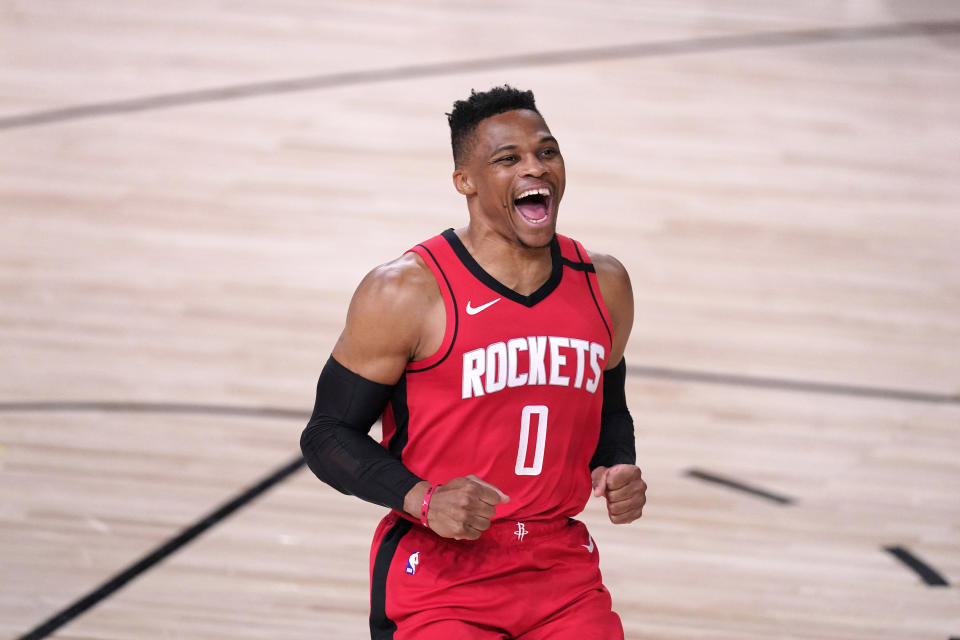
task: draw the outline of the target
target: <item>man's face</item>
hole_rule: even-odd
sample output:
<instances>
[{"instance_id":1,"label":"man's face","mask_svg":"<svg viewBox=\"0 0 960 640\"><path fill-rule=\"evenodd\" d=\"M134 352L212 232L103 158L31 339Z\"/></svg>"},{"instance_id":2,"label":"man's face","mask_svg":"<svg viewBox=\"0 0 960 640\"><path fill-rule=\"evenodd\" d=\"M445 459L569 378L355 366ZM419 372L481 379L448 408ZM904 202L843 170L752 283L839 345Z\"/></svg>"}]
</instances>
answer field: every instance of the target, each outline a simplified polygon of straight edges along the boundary
<instances>
[{"instance_id":1,"label":"man's face","mask_svg":"<svg viewBox=\"0 0 960 640\"><path fill-rule=\"evenodd\" d=\"M483 119L473 134L473 144L464 158L462 166L454 173L454 182L460 192L476 198L477 207L472 208L473 213L482 217L482 221L501 235L526 247L543 247L549 245L555 233L558 208L565 186L565 166L558 144L541 116L532 110L514 110Z\"/></svg>"}]
</instances>

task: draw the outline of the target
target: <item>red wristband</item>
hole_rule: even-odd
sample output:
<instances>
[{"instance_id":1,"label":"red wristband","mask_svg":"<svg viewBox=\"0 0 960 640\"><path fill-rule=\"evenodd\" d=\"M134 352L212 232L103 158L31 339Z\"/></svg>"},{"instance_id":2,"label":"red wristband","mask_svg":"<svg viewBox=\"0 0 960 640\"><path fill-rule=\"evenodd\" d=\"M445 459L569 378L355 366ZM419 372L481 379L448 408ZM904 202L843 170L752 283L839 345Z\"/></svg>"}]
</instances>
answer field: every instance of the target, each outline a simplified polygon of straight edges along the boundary
<instances>
[{"instance_id":1,"label":"red wristband","mask_svg":"<svg viewBox=\"0 0 960 640\"><path fill-rule=\"evenodd\" d=\"M428 518L428 512L431 499L434 492L440 484L432 483L425 493L420 510L420 518L421 524L429 529Z\"/></svg>"}]
</instances>

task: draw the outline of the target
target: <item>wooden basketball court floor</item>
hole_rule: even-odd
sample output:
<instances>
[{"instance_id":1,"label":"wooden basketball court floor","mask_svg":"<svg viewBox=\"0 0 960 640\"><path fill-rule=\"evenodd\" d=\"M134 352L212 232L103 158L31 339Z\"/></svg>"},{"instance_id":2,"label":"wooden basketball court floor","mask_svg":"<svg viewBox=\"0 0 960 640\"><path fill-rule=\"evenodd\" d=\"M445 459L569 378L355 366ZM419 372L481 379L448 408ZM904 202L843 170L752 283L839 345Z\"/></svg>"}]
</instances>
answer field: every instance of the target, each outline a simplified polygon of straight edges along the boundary
<instances>
[{"instance_id":1,"label":"wooden basketball court floor","mask_svg":"<svg viewBox=\"0 0 960 640\"><path fill-rule=\"evenodd\" d=\"M350 294L366 271L434 233L465 223L465 205L452 189L445 110L470 91L506 82L532 89L565 154L569 176L559 230L624 261L632 276L637 302L627 387L650 499L641 522L615 528L593 502L583 515L598 543L604 575L630 639L938 639L960 636L960 76L960 6L952 2L409 2L14 2L0 8L0 638L159 638L366 638L368 543L383 510L337 494L297 465L299 435L312 404L315 379L338 333Z\"/></svg>"}]
</instances>

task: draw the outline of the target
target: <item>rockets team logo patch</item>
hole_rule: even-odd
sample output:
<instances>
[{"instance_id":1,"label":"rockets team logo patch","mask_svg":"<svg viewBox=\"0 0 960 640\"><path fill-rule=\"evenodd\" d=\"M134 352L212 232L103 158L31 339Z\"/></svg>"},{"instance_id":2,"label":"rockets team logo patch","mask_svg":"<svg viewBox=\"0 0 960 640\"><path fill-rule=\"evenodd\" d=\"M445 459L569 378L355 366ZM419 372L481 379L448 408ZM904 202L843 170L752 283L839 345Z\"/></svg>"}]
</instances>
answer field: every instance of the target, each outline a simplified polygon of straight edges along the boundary
<instances>
[{"instance_id":1,"label":"rockets team logo patch","mask_svg":"<svg viewBox=\"0 0 960 640\"><path fill-rule=\"evenodd\" d=\"M518 522L517 525L517 530L513 533L516 535L519 542L522 542L524 537L528 532L526 528L524 523Z\"/></svg>"},{"instance_id":2,"label":"rockets team logo patch","mask_svg":"<svg viewBox=\"0 0 960 640\"><path fill-rule=\"evenodd\" d=\"M419 552L415 552L409 556L408 561L406 567L406 574L414 575L417 567L419 563Z\"/></svg>"}]
</instances>

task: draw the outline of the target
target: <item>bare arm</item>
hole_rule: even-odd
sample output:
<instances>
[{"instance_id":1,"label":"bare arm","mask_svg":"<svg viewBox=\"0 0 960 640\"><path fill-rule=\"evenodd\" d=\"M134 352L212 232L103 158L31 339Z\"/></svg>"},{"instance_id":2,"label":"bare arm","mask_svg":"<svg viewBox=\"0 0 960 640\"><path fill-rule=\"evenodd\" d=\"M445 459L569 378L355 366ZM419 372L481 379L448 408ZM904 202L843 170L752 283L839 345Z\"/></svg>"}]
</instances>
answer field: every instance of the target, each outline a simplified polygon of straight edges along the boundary
<instances>
[{"instance_id":1,"label":"bare arm","mask_svg":"<svg viewBox=\"0 0 960 640\"><path fill-rule=\"evenodd\" d=\"M595 264L600 290L612 322L613 341L605 375L603 416L601 422L601 440L596 458L604 453L626 448L633 452L633 423L627 410L623 390L623 370L619 368L633 324L634 305L632 289L628 273L622 264L613 257L600 254L591 254L591 259ZM615 464L607 462L612 466L599 465L592 469L594 495L606 497L609 519L616 524L629 523L641 517L646 498L647 485L643 479L640 468L633 464ZM607 383L617 379L618 389L609 388Z\"/></svg>"},{"instance_id":2,"label":"bare arm","mask_svg":"<svg viewBox=\"0 0 960 640\"><path fill-rule=\"evenodd\" d=\"M594 263L602 297L612 321L613 344L607 363L607 369L617 366L622 359L633 326L634 306L633 292L629 276L625 268L616 258L607 255L590 253L591 259Z\"/></svg>"},{"instance_id":3,"label":"bare arm","mask_svg":"<svg viewBox=\"0 0 960 640\"><path fill-rule=\"evenodd\" d=\"M411 253L371 271L359 285L350 304L344 329L331 356L342 368L339 372L340 380L352 377L352 384L341 386L333 394L321 374L317 407L300 442L310 467L321 478L336 488L394 508L401 508L395 487L389 502L372 497L387 495L385 490L371 492L369 488L385 482L387 473L405 488L415 482L402 498L402 510L419 519L423 498L431 483L419 480L401 462L366 434L375 418L367 418L364 425L351 425L325 414L325 409L338 403L356 388L375 388L396 385L410 361L424 359L441 347L445 327L444 306L437 282L420 257ZM497 504L509 500L504 494L475 475L454 479L436 489L429 507L428 520L430 528L443 537L474 539L489 527ZM367 393L366 398L380 398L376 411L381 411L386 401L382 393ZM333 396L323 401L322 396Z\"/></svg>"},{"instance_id":4,"label":"bare arm","mask_svg":"<svg viewBox=\"0 0 960 640\"><path fill-rule=\"evenodd\" d=\"M378 267L369 273L358 286L349 307L345 327L333 350L333 357L347 368L361 376L378 383L393 385L400 379L408 362L428 356L440 346L444 329L444 311L442 298L436 281L419 256L409 253L394 261Z\"/></svg>"}]
</instances>

